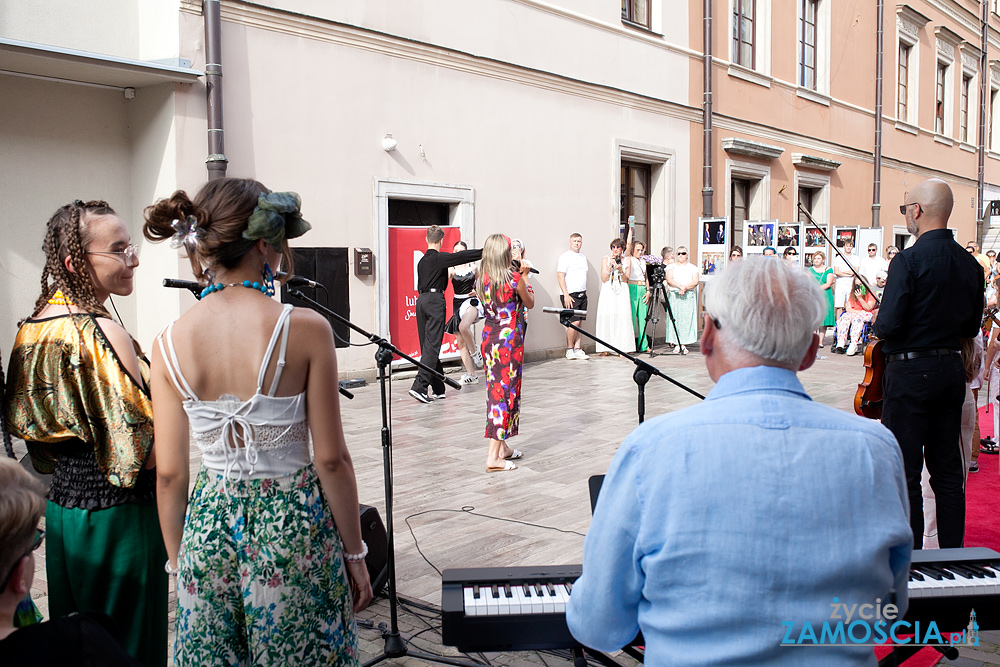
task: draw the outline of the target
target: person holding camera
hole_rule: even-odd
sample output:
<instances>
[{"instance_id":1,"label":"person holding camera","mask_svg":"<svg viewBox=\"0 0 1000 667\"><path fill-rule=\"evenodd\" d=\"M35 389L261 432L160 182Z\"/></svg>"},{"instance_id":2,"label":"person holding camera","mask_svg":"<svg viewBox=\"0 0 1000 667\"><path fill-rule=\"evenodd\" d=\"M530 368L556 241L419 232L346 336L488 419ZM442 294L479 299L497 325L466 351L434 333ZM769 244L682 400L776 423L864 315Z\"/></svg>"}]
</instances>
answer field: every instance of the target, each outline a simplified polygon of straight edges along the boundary
<instances>
[{"instance_id":1,"label":"person holding camera","mask_svg":"<svg viewBox=\"0 0 1000 667\"><path fill-rule=\"evenodd\" d=\"M633 352L635 348L635 336L632 319L631 302L627 277L630 271L632 259L624 256L624 243L620 238L616 238L610 243L611 254L602 258L601 271L602 286L599 295L596 326L596 337L623 352ZM614 351L599 341L596 346L597 352L605 356Z\"/></svg>"}]
</instances>

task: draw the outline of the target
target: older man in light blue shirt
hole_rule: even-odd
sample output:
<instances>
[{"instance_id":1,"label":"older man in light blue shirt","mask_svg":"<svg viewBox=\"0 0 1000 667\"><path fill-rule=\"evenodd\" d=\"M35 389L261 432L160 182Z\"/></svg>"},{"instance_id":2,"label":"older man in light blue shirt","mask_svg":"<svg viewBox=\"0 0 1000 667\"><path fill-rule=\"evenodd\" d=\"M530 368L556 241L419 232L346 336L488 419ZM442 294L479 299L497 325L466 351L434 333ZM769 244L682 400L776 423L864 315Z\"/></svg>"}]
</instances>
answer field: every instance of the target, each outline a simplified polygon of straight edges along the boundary
<instances>
[{"instance_id":1,"label":"older man in light blue shirt","mask_svg":"<svg viewBox=\"0 0 1000 667\"><path fill-rule=\"evenodd\" d=\"M878 616L894 603L902 620L912 541L908 518L908 500L900 450L891 432L877 423L811 402L795 375L813 364L820 339L813 334L825 317L825 305L817 281L784 263L749 257L728 267L705 291L706 318L701 347L710 376L717 383L704 403L645 422L626 439L609 469L585 543L583 573L573 587L566 621L577 640L595 649L616 650L643 631L647 665L875 665L871 643L878 641ZM864 641L866 630L876 634Z\"/></svg>"}]
</instances>

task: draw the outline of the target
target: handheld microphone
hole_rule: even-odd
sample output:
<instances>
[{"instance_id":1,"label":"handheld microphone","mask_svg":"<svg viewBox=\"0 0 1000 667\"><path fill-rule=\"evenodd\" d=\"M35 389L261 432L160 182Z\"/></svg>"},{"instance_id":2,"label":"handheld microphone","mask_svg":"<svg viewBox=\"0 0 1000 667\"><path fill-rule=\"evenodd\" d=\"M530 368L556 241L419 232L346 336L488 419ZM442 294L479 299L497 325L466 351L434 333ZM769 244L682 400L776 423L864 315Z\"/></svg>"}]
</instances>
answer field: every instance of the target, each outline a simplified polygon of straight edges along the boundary
<instances>
[{"instance_id":1,"label":"handheld microphone","mask_svg":"<svg viewBox=\"0 0 1000 667\"><path fill-rule=\"evenodd\" d=\"M560 314L562 316L587 317L587 311L552 307L542 307L543 312Z\"/></svg>"},{"instance_id":2,"label":"handheld microphone","mask_svg":"<svg viewBox=\"0 0 1000 667\"><path fill-rule=\"evenodd\" d=\"M199 283L193 281L165 278L161 284L165 287L179 289L186 289L190 291L199 299L200 299L203 288Z\"/></svg>"},{"instance_id":3,"label":"handheld microphone","mask_svg":"<svg viewBox=\"0 0 1000 667\"><path fill-rule=\"evenodd\" d=\"M325 289L325 287L320 283L298 275L291 275L285 272L278 271L274 275L275 279L284 281L284 284L291 287L306 286L312 288L320 288Z\"/></svg>"},{"instance_id":4,"label":"handheld microphone","mask_svg":"<svg viewBox=\"0 0 1000 667\"><path fill-rule=\"evenodd\" d=\"M520 261L515 259L516 260L512 260L512 265L516 270L520 271L521 265ZM530 273L539 274L540 272L536 269L534 267L530 267L529 270Z\"/></svg>"}]
</instances>

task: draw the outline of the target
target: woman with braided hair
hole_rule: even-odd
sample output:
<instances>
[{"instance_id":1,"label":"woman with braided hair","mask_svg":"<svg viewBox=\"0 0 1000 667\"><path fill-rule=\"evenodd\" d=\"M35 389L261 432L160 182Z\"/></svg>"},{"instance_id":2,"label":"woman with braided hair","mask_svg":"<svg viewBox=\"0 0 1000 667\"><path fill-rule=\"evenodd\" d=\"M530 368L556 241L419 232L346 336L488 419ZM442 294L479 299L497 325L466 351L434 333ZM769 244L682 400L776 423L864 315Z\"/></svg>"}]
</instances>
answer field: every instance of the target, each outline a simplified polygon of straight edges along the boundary
<instances>
[{"instance_id":1,"label":"woman with braided hair","mask_svg":"<svg viewBox=\"0 0 1000 667\"><path fill-rule=\"evenodd\" d=\"M166 665L167 630L167 580L162 564L166 554L158 528L155 495L152 410L148 387L148 364L128 332L111 318L104 304L112 295L127 296L133 291L133 273L139 262L126 225L105 201L76 201L57 210L48 223L43 249L45 257L40 293L31 316L20 324L9 365L6 391L8 429L25 440L34 468L53 475L46 510L47 549L46 564L50 615L55 618L77 612L104 612L113 618L125 638L128 651L146 665Z\"/></svg>"},{"instance_id":2,"label":"woman with braided hair","mask_svg":"<svg viewBox=\"0 0 1000 667\"><path fill-rule=\"evenodd\" d=\"M169 557L167 568L177 576L177 629L174 659L179 667L221 665L358 665L359 659L355 613L366 607L372 596L360 526L356 481L340 418L337 361L332 330L327 320L310 309L294 309L269 297L274 294L272 267L293 271L288 241L311 229L300 213L298 194L270 191L255 180L224 178L209 181L192 200L182 190L146 209L144 235L152 241L172 239L171 246L185 249L195 274L206 285L200 301L158 335L153 347L152 392L156 415L157 487L161 527ZM202 464L189 497L190 446L202 452Z\"/></svg>"}]
</instances>

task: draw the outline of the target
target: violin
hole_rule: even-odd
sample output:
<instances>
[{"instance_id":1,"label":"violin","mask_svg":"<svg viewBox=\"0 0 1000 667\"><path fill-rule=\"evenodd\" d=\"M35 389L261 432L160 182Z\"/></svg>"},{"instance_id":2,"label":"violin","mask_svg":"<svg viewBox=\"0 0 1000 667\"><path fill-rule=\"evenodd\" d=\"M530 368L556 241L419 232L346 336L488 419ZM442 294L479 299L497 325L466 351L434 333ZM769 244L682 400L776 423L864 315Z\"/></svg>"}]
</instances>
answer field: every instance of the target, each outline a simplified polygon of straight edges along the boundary
<instances>
[{"instance_id":1,"label":"violin","mask_svg":"<svg viewBox=\"0 0 1000 667\"><path fill-rule=\"evenodd\" d=\"M882 351L882 341L874 338L865 346L864 359L865 375L863 380L859 383L854 402L855 414L872 419L881 419L883 396L882 380L886 364L885 357Z\"/></svg>"}]
</instances>

